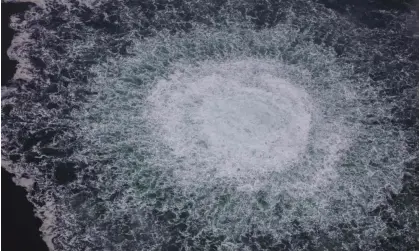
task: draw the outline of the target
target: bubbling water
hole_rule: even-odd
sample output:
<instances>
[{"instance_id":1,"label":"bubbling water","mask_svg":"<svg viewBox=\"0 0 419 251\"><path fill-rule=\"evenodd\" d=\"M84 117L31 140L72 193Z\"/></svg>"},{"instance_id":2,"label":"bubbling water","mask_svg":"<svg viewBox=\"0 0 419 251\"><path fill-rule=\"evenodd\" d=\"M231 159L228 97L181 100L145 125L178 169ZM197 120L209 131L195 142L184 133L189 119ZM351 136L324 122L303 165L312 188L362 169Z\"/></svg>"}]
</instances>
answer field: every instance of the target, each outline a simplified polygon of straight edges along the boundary
<instances>
[{"instance_id":1,"label":"bubbling water","mask_svg":"<svg viewBox=\"0 0 419 251\"><path fill-rule=\"evenodd\" d=\"M217 63L208 61L196 68L187 67L186 72L175 72L166 79L159 80L147 100L150 110L147 114L148 119L155 125L154 134L171 149L176 159L181 159L183 168L175 171L176 177L193 182L200 177L211 179L211 176L233 179L240 184L245 184L261 175L267 175L271 172L279 172L291 166L307 148L313 106L307 93L301 88L294 86L288 81L274 75L281 75L273 65L262 61L248 59L247 61Z\"/></svg>"},{"instance_id":2,"label":"bubbling water","mask_svg":"<svg viewBox=\"0 0 419 251\"><path fill-rule=\"evenodd\" d=\"M334 238L340 233L328 229L344 220L369 225L374 229L373 236L383 231L383 224L365 215L385 201L379 189L388 183L396 190L400 189L402 167L396 163L407 153L401 150L403 143L399 135L383 135L383 126L371 127L360 122L377 108L364 104L362 100L373 95L378 90L369 87L357 88L364 85L361 78L351 79L353 75L351 68L342 63L336 63L335 53L303 41L289 53L290 40L298 40L299 34L285 26L278 26L273 29L250 33L239 27L222 30L212 30L197 28L192 33L176 35L165 34L165 40L151 39L136 43L130 51L134 56L112 61L92 69L97 74L92 88L99 93L86 108L86 112L73 115L81 118L81 132L90 148L78 158L103 159L94 149L106 149L106 155L119 170L117 177L109 166L102 176L110 182L101 188L102 193L112 192L125 184L129 187L120 204L127 208L138 208L130 216L136 220L138 215L144 215L135 231L151 233L153 240L144 240L141 244L156 247L166 239L165 234L158 234L172 228L171 222L153 225L153 214L172 212L193 232L184 233L189 240L195 239L194 226L198 226L200 232L210 236L227 236L219 245L233 245L231 250L240 249L244 244L236 240L250 231L249 226L253 226L258 236L272 236L276 241L287 237L289 230L293 235L313 230L326 231ZM395 158L382 165L379 173L374 171L375 167L368 164L374 153L379 160L382 153L391 153ZM136 199L128 203L123 199L129 196ZM229 47L214 47L214 44L229 44ZM184 247L198 247L202 244L194 243ZM187 213L187 219L180 218Z\"/></svg>"},{"instance_id":3,"label":"bubbling water","mask_svg":"<svg viewBox=\"0 0 419 251\"><path fill-rule=\"evenodd\" d=\"M60 250L382 250L384 240L403 235L408 245L415 246L417 216L414 204L404 201L398 209L388 202L388 193L401 195L405 163L414 159L415 131L400 119L415 98L411 93L415 84L415 42L401 34L407 34L401 20L412 15L379 11L380 15L392 16L389 29L366 27L338 11L327 8L319 1L251 1L94 1L48 1L40 8L32 8L29 13L14 18L12 26L20 31L9 51L10 57L21 60L13 85L7 90L3 103L7 104L7 124L2 126L5 150L14 163L6 167L25 184L43 222L42 230L50 248Z\"/></svg>"}]
</instances>

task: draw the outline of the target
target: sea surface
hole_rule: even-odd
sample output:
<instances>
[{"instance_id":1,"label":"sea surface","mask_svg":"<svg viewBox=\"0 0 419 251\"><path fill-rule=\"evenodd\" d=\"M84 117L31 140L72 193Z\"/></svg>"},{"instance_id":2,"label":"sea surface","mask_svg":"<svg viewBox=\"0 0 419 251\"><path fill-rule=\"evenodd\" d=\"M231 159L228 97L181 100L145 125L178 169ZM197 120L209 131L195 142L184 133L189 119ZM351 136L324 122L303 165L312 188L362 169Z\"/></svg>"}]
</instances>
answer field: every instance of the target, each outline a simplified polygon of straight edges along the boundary
<instances>
[{"instance_id":1,"label":"sea surface","mask_svg":"<svg viewBox=\"0 0 419 251\"><path fill-rule=\"evenodd\" d=\"M14 175L14 182L23 187L41 222L42 238L50 250L172 250L407 250L419 250L419 133L418 114L419 45L418 5L414 1L254 0L120 0L116 1L38 0L10 17L10 28L16 32L7 51L8 58L17 62L15 74L8 82L2 81L2 167Z\"/></svg>"}]
</instances>

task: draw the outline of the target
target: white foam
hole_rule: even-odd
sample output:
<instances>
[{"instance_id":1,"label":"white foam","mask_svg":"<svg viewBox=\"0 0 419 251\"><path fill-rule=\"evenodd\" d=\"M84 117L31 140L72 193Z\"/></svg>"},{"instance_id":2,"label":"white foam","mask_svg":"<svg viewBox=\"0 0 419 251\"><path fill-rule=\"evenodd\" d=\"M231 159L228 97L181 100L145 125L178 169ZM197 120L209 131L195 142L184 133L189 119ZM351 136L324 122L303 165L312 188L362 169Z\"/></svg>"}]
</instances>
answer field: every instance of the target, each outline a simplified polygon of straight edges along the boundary
<instances>
[{"instance_id":1,"label":"white foam","mask_svg":"<svg viewBox=\"0 0 419 251\"><path fill-rule=\"evenodd\" d=\"M26 81L31 81L34 76L32 72L33 67L27 55L27 47L34 42L30 37L30 34L25 32L20 32L15 35L10 46L7 51L9 58L18 62L15 73L13 79L17 80L18 79ZM15 19L17 18L11 17L12 27L15 25L13 24L19 21ZM14 27L17 28L19 27Z\"/></svg>"},{"instance_id":2,"label":"white foam","mask_svg":"<svg viewBox=\"0 0 419 251\"><path fill-rule=\"evenodd\" d=\"M219 177L226 177L244 185L260 175L266 175L270 172L279 172L291 166L306 149L310 128L312 107L308 94L301 88L294 86L287 80L265 73L269 70L276 75L280 75L274 65L261 61L249 59L245 61L231 62L207 62L195 68L186 66L182 70L169 76L167 80L158 81L150 96L147 98L150 109L146 116L153 122L155 136L161 140L171 149L176 157L182 159L183 169L174 171L178 178L192 183L201 177L206 177L210 180Z\"/></svg>"},{"instance_id":3,"label":"white foam","mask_svg":"<svg viewBox=\"0 0 419 251\"><path fill-rule=\"evenodd\" d=\"M209 231L216 229L233 238L247 232L250 221L259 226L264 233L273 231L278 238L282 238L290 223L298 219L306 229L311 229L314 224L324 230L342 221L342 215L357 222L366 222L369 218L363 213L383 203L384 199L378 191L387 182L400 189L400 181L397 177L403 167L394 168L385 163L381 167L395 179L390 179L382 173L372 179L362 174L372 168L368 164L372 149L386 149L390 144L401 150L401 140L383 134L380 128L364 126L361 121L376 108L362 104L362 99L374 93L375 89L357 89L357 84L349 80L350 67L338 64L333 59L334 54L310 44L305 45L295 51L306 57L300 64L286 65L282 59L283 46L287 46L295 34L286 28L279 26L272 30L264 30L250 35L242 30L216 31L197 29L189 34L180 36L174 35L161 40L149 39L135 45L130 51L134 56L94 68L99 97L95 99L89 113L79 117L88 116L82 134L98 147L108 150L118 166L127 168L136 162L135 176L141 184L154 184L159 180L162 187L170 187L176 190L173 200L164 204L165 208L183 208L193 201L194 205L190 212L194 222L207 217L216 217L204 228ZM259 47L275 48L278 53L271 57L261 57L243 44L251 44ZM222 49L208 59L206 53L213 53L213 41L230 44L229 54ZM156 202L141 192L137 201L139 209ZM126 144L138 153L121 158ZM221 207L218 202L220 196L228 196L229 202ZM162 64L179 56L190 55L166 66ZM278 203L283 206L281 216L275 216L274 211ZM188 54L191 47L202 54ZM261 193L265 204L261 206L258 197ZM406 153L398 152L397 159ZM389 143L381 142L385 138ZM270 226L267 230L261 226Z\"/></svg>"}]
</instances>

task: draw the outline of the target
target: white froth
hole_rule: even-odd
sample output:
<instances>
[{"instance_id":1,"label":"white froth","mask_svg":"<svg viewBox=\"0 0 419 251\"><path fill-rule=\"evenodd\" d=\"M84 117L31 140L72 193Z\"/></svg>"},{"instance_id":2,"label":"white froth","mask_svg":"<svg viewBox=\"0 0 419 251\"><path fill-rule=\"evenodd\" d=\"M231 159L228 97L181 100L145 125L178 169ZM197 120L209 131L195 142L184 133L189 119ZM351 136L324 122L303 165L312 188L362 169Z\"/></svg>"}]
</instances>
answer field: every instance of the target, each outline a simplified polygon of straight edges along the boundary
<instances>
[{"instance_id":1,"label":"white froth","mask_svg":"<svg viewBox=\"0 0 419 251\"><path fill-rule=\"evenodd\" d=\"M343 215L360 222L365 220L364 211L371 210L382 203L384 199L377 191L389 182L400 189L399 179L390 180L383 173L373 178L362 175L368 170L372 149L386 149L389 143L383 144L380 140L385 138L380 128L363 126L360 121L374 109L358 101L364 94L357 91L355 84L346 77L350 69L335 63L333 55L309 44L297 51L307 57L302 64L286 65L281 58L282 48L294 34L278 26L273 30L262 31L251 36L239 29L233 32L212 32L199 29L185 36L174 36L159 42L152 40L136 44L130 51L136 55L103 67L96 68L99 97L90 111L89 117L98 117L93 120L88 119L82 133L94 142L108 142L96 146L114 151L118 165L128 167L131 162L137 163L138 176L142 184L155 184L155 179L165 180L160 185L177 189L173 205L168 201L165 207L183 208L192 200L196 203L191 212L196 222L214 212L218 212L212 226L233 237L246 231L249 221L261 226L270 225L280 237L290 223L297 218L308 230L314 222L324 229L341 221ZM208 58L206 52L211 53L212 43L206 41L230 42L233 48L239 48L226 56L216 55ZM276 49L278 58L261 57L242 45L250 43ZM166 67L162 63L189 53L191 46L201 53L174 62ZM124 153L124 144L138 150L125 159L119 156ZM284 204L280 219L273 215L277 203ZM382 168L397 176L402 169L383 165ZM139 204L155 203L140 192ZM228 196L231 200L224 206L218 205L219 196ZM116 146L109 135L123 135ZM398 149L401 142L397 139L387 138ZM262 208L257 197L264 193ZM115 77L109 77L116 66ZM207 40L200 40L205 32ZM238 222L233 228L230 221ZM364 138L369 140L368 145L363 142Z\"/></svg>"},{"instance_id":2,"label":"white froth","mask_svg":"<svg viewBox=\"0 0 419 251\"><path fill-rule=\"evenodd\" d=\"M236 180L239 184L245 184L259 176L272 172L279 172L290 167L306 149L310 128L312 108L308 94L301 88L280 77L281 73L271 64L256 60L233 62L205 63L197 68L188 67L171 75L166 79L159 81L148 98L150 110L147 116L153 122L155 136L164 142L173 152L176 158L182 159L182 169L174 171L178 177L188 182L193 182L202 177L214 178L223 177Z\"/></svg>"},{"instance_id":3,"label":"white froth","mask_svg":"<svg viewBox=\"0 0 419 251\"><path fill-rule=\"evenodd\" d=\"M13 79L17 80L18 79L27 81L31 81L33 79L34 75L32 71L32 65L27 54L28 52L26 46L34 42L30 37L29 33L22 32L15 35L10 46L7 51L9 58L18 62L15 73ZM11 18L12 28L18 20L14 17Z\"/></svg>"}]
</instances>

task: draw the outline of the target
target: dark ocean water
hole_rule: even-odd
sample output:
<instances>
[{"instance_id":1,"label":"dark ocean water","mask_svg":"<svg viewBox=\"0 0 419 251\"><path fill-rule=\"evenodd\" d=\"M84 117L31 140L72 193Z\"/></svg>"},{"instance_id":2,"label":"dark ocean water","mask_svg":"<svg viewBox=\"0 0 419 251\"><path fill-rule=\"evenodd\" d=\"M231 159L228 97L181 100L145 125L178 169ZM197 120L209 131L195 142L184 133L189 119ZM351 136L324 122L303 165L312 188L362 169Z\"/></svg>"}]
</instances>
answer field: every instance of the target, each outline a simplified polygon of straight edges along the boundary
<instances>
[{"instance_id":1,"label":"dark ocean water","mask_svg":"<svg viewBox=\"0 0 419 251\"><path fill-rule=\"evenodd\" d=\"M419 250L419 193L417 84L419 75L419 42L414 2L394 1L330 1L246 1L239 4L226 1L211 1L206 3L195 1L103 1L86 5L73 0L63 4L55 1L47 2L47 8L32 6L29 12L22 12L27 5L3 4L5 11L17 12L13 27L28 40L14 40L9 55L20 61L20 74L11 81L2 80L2 156L11 163L6 168L22 182L29 180L29 198L44 222L43 237L54 250ZM298 82L303 68L310 73L306 88L313 97L333 96L322 99L331 118L343 118L342 125L354 128L360 126L358 138L346 151L338 173L349 182L328 187L327 199L317 194L297 201L298 195L287 201L284 194L266 188L248 194L239 192L234 179L221 178L220 183L210 184L188 169L184 176L194 178L197 186L185 185L177 180L175 172L156 169L157 157L174 166L174 162L159 155L150 157L147 148L160 146L148 142L149 128L142 127L144 120L136 119L137 102L142 104L143 87L162 76L169 80L168 67L180 62L180 69L189 72L188 64L215 59L222 62L242 58L272 59L280 53L282 63L294 68L284 68L288 78ZM3 204L11 205L24 195L21 191L15 195L8 175L3 175ZM334 97L334 90L346 91L332 85L336 81L347 82L359 98L355 101L339 102L345 95ZM32 229L40 227L32 216L31 207L19 202L16 213ZM328 217L325 224L312 212L322 207L315 200L327 202L327 209L319 216ZM3 77L12 78L13 66L7 61L8 68L3 71ZM365 179L367 171L378 173L377 178ZM211 68L205 65L192 71L204 72ZM237 179L247 179L246 173L236 172ZM37 236L35 229L21 236ZM327 133L334 134L336 129L332 125ZM44 249L37 239L33 245ZM318 135L327 138L319 128ZM12 213L4 206L6 216ZM275 182L262 177L265 183Z\"/></svg>"},{"instance_id":2,"label":"dark ocean water","mask_svg":"<svg viewBox=\"0 0 419 251\"><path fill-rule=\"evenodd\" d=\"M1 179L2 177L2 248L6 250L49 250L43 241L39 229L41 222L34 214L34 208L27 199L25 189L12 182L13 175L2 169ZM3 40L2 45L2 86L7 84L11 79L15 71L16 63L8 58L6 52L12 40L14 33L9 27L10 16L17 13L27 10L30 4L20 4L2 3L2 36ZM8 112L6 107L2 106L2 116Z\"/></svg>"}]
</instances>

